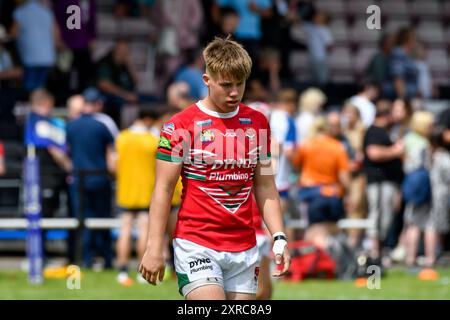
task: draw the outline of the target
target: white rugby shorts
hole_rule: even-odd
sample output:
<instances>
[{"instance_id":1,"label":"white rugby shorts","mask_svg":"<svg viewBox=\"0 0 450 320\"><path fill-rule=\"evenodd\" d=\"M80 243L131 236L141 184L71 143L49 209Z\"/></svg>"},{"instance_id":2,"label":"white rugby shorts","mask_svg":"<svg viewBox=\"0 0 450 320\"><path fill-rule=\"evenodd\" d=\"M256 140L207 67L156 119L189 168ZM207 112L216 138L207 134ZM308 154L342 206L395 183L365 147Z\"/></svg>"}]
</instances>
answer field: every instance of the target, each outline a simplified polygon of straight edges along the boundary
<instances>
[{"instance_id":1,"label":"white rugby shorts","mask_svg":"<svg viewBox=\"0 0 450 320\"><path fill-rule=\"evenodd\" d=\"M258 285L259 265L259 259L258 246L255 246L245 251L239 252L223 252L210 249L185 239L175 238L173 242L175 270L177 274L179 290L182 295L186 297L191 291L199 287L207 285L217 285L222 287L225 292L230 292L256 294Z\"/></svg>"}]
</instances>

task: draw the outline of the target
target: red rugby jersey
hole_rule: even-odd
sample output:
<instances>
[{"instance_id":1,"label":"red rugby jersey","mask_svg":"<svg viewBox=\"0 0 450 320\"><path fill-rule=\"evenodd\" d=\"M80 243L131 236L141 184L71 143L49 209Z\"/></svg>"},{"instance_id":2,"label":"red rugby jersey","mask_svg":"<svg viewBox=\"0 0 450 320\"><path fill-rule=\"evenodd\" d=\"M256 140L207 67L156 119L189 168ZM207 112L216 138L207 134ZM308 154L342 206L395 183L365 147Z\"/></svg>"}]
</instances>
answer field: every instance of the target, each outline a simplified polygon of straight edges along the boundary
<instances>
[{"instance_id":1,"label":"red rugby jersey","mask_svg":"<svg viewBox=\"0 0 450 320\"><path fill-rule=\"evenodd\" d=\"M252 190L257 161L270 161L270 127L264 115L242 104L235 111L228 113L213 112L198 102L177 114L164 124L161 134L157 157L161 160L183 163L181 174L183 187L182 202L179 211L175 237L185 239L209 248L219 251L237 252L246 250L256 245L255 232L253 227Z\"/></svg>"}]
</instances>

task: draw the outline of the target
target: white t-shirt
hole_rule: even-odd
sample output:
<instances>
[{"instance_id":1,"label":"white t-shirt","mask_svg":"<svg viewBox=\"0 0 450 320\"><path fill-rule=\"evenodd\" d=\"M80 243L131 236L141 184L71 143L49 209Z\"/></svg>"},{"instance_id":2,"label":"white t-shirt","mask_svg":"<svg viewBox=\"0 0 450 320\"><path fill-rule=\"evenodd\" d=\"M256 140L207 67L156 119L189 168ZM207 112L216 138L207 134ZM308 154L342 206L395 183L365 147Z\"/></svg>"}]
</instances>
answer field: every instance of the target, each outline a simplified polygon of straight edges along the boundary
<instances>
[{"instance_id":1,"label":"white t-shirt","mask_svg":"<svg viewBox=\"0 0 450 320\"><path fill-rule=\"evenodd\" d=\"M376 112L376 107L372 101L365 97L363 96L357 95L350 98L350 103L356 107L358 108L361 118L362 122L367 129L374 121Z\"/></svg>"},{"instance_id":2,"label":"white t-shirt","mask_svg":"<svg viewBox=\"0 0 450 320\"><path fill-rule=\"evenodd\" d=\"M302 112L296 117L295 122L297 133L297 141L299 145L301 145L309 135L309 132L316 118L316 117L313 113L309 112Z\"/></svg>"},{"instance_id":3,"label":"white t-shirt","mask_svg":"<svg viewBox=\"0 0 450 320\"><path fill-rule=\"evenodd\" d=\"M292 167L288 158L286 157L284 152L295 147L296 139L296 130L294 121L289 119L289 115L286 111L280 110L276 110L272 112L270 119L270 124L272 136L272 140L277 142L280 145L278 163L278 167L276 171L275 183L279 191L284 191L290 188L290 183L289 178L292 172Z\"/></svg>"}]
</instances>

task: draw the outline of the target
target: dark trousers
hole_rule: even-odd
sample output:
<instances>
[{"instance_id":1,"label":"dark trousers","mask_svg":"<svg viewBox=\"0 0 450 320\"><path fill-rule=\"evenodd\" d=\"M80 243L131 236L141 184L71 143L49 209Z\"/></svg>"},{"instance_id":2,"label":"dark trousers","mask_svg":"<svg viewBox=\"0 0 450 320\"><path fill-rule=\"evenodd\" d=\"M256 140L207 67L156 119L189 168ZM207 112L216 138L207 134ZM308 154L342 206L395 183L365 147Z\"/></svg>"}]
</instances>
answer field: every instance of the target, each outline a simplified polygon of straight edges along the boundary
<instances>
[{"instance_id":1,"label":"dark trousers","mask_svg":"<svg viewBox=\"0 0 450 320\"><path fill-rule=\"evenodd\" d=\"M51 67L29 67L25 66L24 75L24 88L29 92L30 92L38 88L45 87L46 85L47 80L51 70Z\"/></svg>"},{"instance_id":2,"label":"dark trousers","mask_svg":"<svg viewBox=\"0 0 450 320\"><path fill-rule=\"evenodd\" d=\"M95 189L89 190L84 190L80 195L78 188L78 184L71 185L72 202L74 206L73 212L78 213L79 207L82 204L82 218L110 218L112 210L111 203L111 199L112 191L110 185ZM92 267L93 259L96 255L103 257L105 264L105 268L112 268L113 254L111 232L109 229L103 230L99 230L84 228L82 234L83 266L88 268Z\"/></svg>"},{"instance_id":3,"label":"dark trousers","mask_svg":"<svg viewBox=\"0 0 450 320\"><path fill-rule=\"evenodd\" d=\"M75 90L77 92L82 92L86 88L90 86L94 85L94 73L95 69L92 61L89 49L85 48L86 49L73 49L73 70L76 71L77 79L77 84Z\"/></svg>"}]
</instances>

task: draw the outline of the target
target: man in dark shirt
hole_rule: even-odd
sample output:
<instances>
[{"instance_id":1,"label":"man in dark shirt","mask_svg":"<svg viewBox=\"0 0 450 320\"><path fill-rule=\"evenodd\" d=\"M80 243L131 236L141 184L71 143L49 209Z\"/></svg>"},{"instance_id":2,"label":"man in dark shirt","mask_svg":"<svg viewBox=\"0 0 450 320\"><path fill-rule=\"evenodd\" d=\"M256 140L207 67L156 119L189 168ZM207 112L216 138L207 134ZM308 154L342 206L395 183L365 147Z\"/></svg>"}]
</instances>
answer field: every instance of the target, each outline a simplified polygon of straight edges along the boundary
<instances>
[{"instance_id":1,"label":"man in dark shirt","mask_svg":"<svg viewBox=\"0 0 450 320\"><path fill-rule=\"evenodd\" d=\"M116 43L112 51L106 56L99 61L97 68L97 86L101 91L105 98L105 105L104 112L110 116L115 121L116 125L120 127L121 123L121 108L128 104L149 103L157 101L156 97L146 94L139 93L137 88L138 82L137 76L134 71L130 59L129 47L126 40L120 38Z\"/></svg>"},{"instance_id":2,"label":"man in dark shirt","mask_svg":"<svg viewBox=\"0 0 450 320\"><path fill-rule=\"evenodd\" d=\"M67 138L74 171L74 180L71 186L75 213L82 209L83 218L106 218L111 217L111 184L107 172L113 170L114 140L118 130L111 118L98 112L102 109L102 97L96 89L87 89L83 95L85 99L82 116L68 124L67 131ZM104 258L104 268L111 268L113 255L110 230L95 230L85 229L83 233L83 263L85 267L92 267L94 255L98 253ZM82 208L78 207L82 204Z\"/></svg>"},{"instance_id":3,"label":"man in dark shirt","mask_svg":"<svg viewBox=\"0 0 450 320\"><path fill-rule=\"evenodd\" d=\"M127 42L123 40L119 40L115 45L111 52L99 61L97 68L97 85L105 98L104 108L104 112L110 116L115 122L118 127L120 127L122 107L127 104L134 104L140 102L140 98L136 91L137 78L131 67L129 56L129 48Z\"/></svg>"},{"instance_id":4,"label":"man in dark shirt","mask_svg":"<svg viewBox=\"0 0 450 320\"><path fill-rule=\"evenodd\" d=\"M403 154L403 144L400 142L394 143L390 140L387 129L390 122L390 109L381 105L377 109L375 120L373 125L368 128L364 138L364 170L367 176L367 194L369 209L369 214L368 218L373 222L373 226L368 230L368 234L372 241L370 256L373 264L380 264L381 243L385 240L393 219L395 210L394 205L395 196L398 192L402 177L402 169L401 158Z\"/></svg>"}]
</instances>

